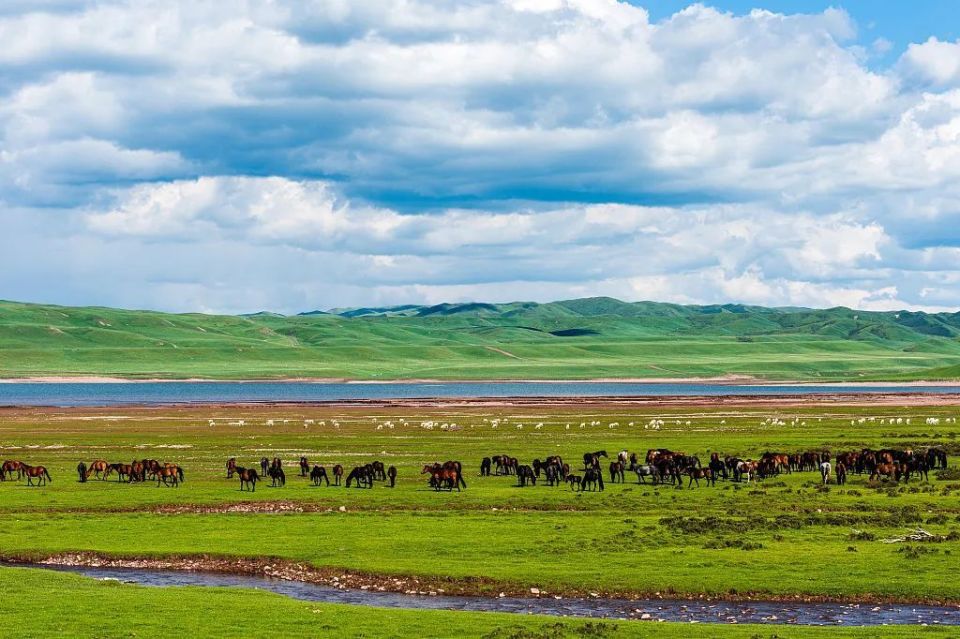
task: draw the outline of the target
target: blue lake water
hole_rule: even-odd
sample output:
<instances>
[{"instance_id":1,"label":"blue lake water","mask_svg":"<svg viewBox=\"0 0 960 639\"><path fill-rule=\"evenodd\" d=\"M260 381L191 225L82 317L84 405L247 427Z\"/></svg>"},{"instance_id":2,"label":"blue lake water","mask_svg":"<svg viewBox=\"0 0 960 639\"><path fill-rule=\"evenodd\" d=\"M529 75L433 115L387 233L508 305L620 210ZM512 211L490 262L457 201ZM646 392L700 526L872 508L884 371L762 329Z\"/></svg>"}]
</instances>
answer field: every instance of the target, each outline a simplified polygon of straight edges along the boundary
<instances>
[{"instance_id":1,"label":"blue lake water","mask_svg":"<svg viewBox=\"0 0 960 639\"><path fill-rule=\"evenodd\" d=\"M286 382L189 382L90 383L30 382L0 383L0 406L100 406L142 404L283 402L308 402L434 398L533 397L603 397L607 396L636 397L693 396L770 396L848 393L917 393L960 394L960 386L923 386L869 385L848 386L836 385L762 385L683 383L589 382L510 382L372 383Z\"/></svg>"}]
</instances>

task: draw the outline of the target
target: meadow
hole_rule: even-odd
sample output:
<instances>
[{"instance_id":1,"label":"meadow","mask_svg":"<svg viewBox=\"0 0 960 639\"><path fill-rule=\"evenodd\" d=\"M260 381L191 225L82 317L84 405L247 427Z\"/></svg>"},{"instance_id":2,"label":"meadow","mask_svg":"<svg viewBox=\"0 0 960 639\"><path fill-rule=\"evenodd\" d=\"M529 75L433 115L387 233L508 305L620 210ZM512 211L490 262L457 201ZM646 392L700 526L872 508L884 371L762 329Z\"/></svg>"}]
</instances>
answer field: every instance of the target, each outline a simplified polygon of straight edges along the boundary
<instances>
[{"instance_id":1,"label":"meadow","mask_svg":"<svg viewBox=\"0 0 960 639\"><path fill-rule=\"evenodd\" d=\"M846 381L893 380L954 380L960 376L960 314L888 313L830 309L773 309L735 305L701 307L651 303L629 304L604 297L546 304L473 304L408 307L404 310L370 309L288 316L265 313L241 316L224 316L0 302L0 378L101 375L129 378L283 379L300 377L379 380L412 379L543 379L740 377L764 380Z\"/></svg>"},{"instance_id":2,"label":"meadow","mask_svg":"<svg viewBox=\"0 0 960 639\"><path fill-rule=\"evenodd\" d=\"M51 409L3 409L0 413L0 456L49 467L54 482L38 489L13 481L0 482L1 557L30 561L77 552L104 558L240 558L294 564L376 580L409 579L452 593L525 595L533 588L552 594L591 596L818 598L960 603L960 501L960 480L954 459L948 472L908 484L870 483L865 476L851 475L846 486L821 487L816 472L785 474L748 485L725 482L698 488L642 485L629 473L625 485L607 483L605 492L574 493L567 486L518 488L514 477L477 477L481 457L507 453L525 462L559 453L575 467L584 451L639 451L663 446L708 458L711 451L754 458L765 451L854 450L865 447L919 448L934 444L958 455L958 406L699 404L693 401L681 405L636 407L600 402L572 406L268 406ZM104 481L77 482L75 465L98 458L121 462L150 457L183 465L187 479L179 489ZM111 588L66 575L31 574L27 579L9 568L0 569L1 607L10 605L10 584L24 597L54 585L137 609L145 600L175 596L132 588ZM301 454L315 464L347 466L376 459L399 469L397 488L314 487L293 467ZM252 494L225 477L225 461L233 456L249 467L265 456L285 459L288 485L273 489L266 480ZM462 493L432 491L419 471L426 462L462 460L468 487ZM515 621L467 613L446 613L474 637L517 622L519 636L556 621ZM277 597L238 592L190 593L183 601L215 596L226 605L272 606ZM937 543L882 543L919 526L940 537ZM49 623L69 618L52 610L73 607L80 618L91 613L81 598L59 600L49 611ZM334 625L353 623L354 611L320 606ZM402 628L424 622L397 611L382 611ZM818 636L815 630L777 629L758 636ZM310 605L284 601L294 619ZM626 626L643 636L639 621Z\"/></svg>"}]
</instances>

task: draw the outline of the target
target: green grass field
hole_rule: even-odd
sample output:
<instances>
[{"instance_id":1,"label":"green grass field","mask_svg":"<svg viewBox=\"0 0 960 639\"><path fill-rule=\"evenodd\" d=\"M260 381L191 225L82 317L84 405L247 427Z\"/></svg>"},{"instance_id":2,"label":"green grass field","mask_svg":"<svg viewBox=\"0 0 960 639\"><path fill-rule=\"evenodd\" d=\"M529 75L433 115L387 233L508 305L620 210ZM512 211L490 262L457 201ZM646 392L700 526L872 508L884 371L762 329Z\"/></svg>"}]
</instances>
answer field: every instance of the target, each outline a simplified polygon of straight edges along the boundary
<instances>
[{"instance_id":1,"label":"green grass field","mask_svg":"<svg viewBox=\"0 0 960 639\"><path fill-rule=\"evenodd\" d=\"M412 577L473 592L528 592L532 586L551 593L689 596L819 596L960 602L960 500L960 481L950 478L879 487L854 474L846 487L818 488L815 473L786 474L751 486L720 482L716 488L682 489L637 485L635 475L601 493L574 494L565 487L516 488L512 477L476 477L481 457L504 452L525 460L559 453L574 464L585 450L641 450L664 446L708 457L709 451L755 456L767 450L847 449L938 445L959 454L957 407L842 407L683 406L631 408L586 403L578 408L528 407L409 408L286 407L53 409L5 409L0 416L0 455L50 467L54 482L40 489L9 481L0 484L0 515L4 521L0 556L39 559L51 554L82 551L117 557L231 557L266 558L383 577ZM380 610L361 623L356 610L286 601L267 594L195 591L171 592L101 584L70 576L0 570L0 615L46 588L78 594L51 602L31 618L42 628L72 629L87 619L106 635L117 629L97 613L114 607L158 625L172 613L154 613L176 597L198 633L208 630L202 602L247 610L230 623L254 628L282 616L277 628L317 614L338 630L360 623L358 633L382 637L370 624L383 623L399 637L415 633L430 615ZM143 456L178 462L186 469L186 482L178 489L105 481L76 482L74 467L80 459L126 461ZM351 465L376 458L399 468L398 487L364 490L310 486L291 466L302 453L314 463ZM549 621L462 613L436 614L463 636L539 636L536 629ZM271 489L266 481L252 495L224 477L223 464L230 455L251 466L263 455L288 460L288 486ZM469 488L461 493L434 493L419 474L420 465L445 458L464 461ZM778 628L751 631L718 629L709 636L820 637L822 631ZM920 526L947 539L937 544L886 544L881 541ZM614 634L645 637L644 623L634 622ZM656 625L681 637L684 626ZM649 429L651 418L664 420L659 430ZM497 628L514 628L504 635L488 635Z\"/></svg>"},{"instance_id":2,"label":"green grass field","mask_svg":"<svg viewBox=\"0 0 960 639\"><path fill-rule=\"evenodd\" d=\"M603 298L544 304L472 305L419 307L402 312L379 310L295 316L264 314L249 316L180 315L90 307L80 308L0 302L0 378L50 375L236 379L308 377L362 379L557 379L705 377L737 375L773 380L936 380L960 378L960 314L880 313L842 309L817 310L727 306L695 307L648 303L630 304Z\"/></svg>"}]
</instances>

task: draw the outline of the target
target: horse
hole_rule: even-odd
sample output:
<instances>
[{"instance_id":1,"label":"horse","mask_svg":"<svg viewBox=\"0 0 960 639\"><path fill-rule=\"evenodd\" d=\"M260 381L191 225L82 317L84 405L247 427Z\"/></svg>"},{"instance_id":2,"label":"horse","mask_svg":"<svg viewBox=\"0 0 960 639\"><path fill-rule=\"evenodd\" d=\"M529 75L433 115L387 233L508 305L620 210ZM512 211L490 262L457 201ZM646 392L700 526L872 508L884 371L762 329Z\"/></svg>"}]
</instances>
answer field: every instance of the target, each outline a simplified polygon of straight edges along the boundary
<instances>
[{"instance_id":1,"label":"horse","mask_svg":"<svg viewBox=\"0 0 960 639\"><path fill-rule=\"evenodd\" d=\"M600 466L599 459L608 457L607 453L604 449L599 451L584 453L583 457L584 469L598 469Z\"/></svg>"},{"instance_id":2,"label":"horse","mask_svg":"<svg viewBox=\"0 0 960 639\"><path fill-rule=\"evenodd\" d=\"M27 485L33 486L33 478L38 478L38 486L44 486L48 481L52 482L52 479L44 466L31 466L24 464L22 464L23 475L27 477Z\"/></svg>"},{"instance_id":3,"label":"horse","mask_svg":"<svg viewBox=\"0 0 960 639\"><path fill-rule=\"evenodd\" d=\"M535 486L537 477L531 466L523 464L519 466L517 469L518 487L525 487L528 483Z\"/></svg>"},{"instance_id":4,"label":"horse","mask_svg":"<svg viewBox=\"0 0 960 639\"><path fill-rule=\"evenodd\" d=\"M270 466L270 460L266 457L262 457L260 461L261 473L262 476L266 476L268 470Z\"/></svg>"},{"instance_id":5,"label":"horse","mask_svg":"<svg viewBox=\"0 0 960 639\"><path fill-rule=\"evenodd\" d=\"M77 470L79 478L79 483L86 483L87 479L87 465L82 461L77 465Z\"/></svg>"},{"instance_id":6,"label":"horse","mask_svg":"<svg viewBox=\"0 0 960 639\"><path fill-rule=\"evenodd\" d=\"M582 477L578 475L568 474L564 480L570 485L570 490L579 492L581 489L582 481Z\"/></svg>"},{"instance_id":7,"label":"horse","mask_svg":"<svg viewBox=\"0 0 960 639\"><path fill-rule=\"evenodd\" d=\"M820 471L823 485L825 485L829 483L830 476L832 471L832 467L829 461L822 461L819 466Z\"/></svg>"},{"instance_id":8,"label":"horse","mask_svg":"<svg viewBox=\"0 0 960 639\"><path fill-rule=\"evenodd\" d=\"M321 466L315 465L311 471L309 476L312 481L314 486L319 486L322 480L326 482L326 486L330 486L328 475L325 468Z\"/></svg>"},{"instance_id":9,"label":"horse","mask_svg":"<svg viewBox=\"0 0 960 639\"><path fill-rule=\"evenodd\" d=\"M12 460L8 460L3 462L2 466L0 466L0 472L4 473L9 479L13 479L13 473L17 472L17 480L22 479L24 463L23 462Z\"/></svg>"},{"instance_id":10,"label":"horse","mask_svg":"<svg viewBox=\"0 0 960 639\"><path fill-rule=\"evenodd\" d=\"M170 464L166 464L158 469L155 474L158 488L161 484L171 487L178 487L180 483L184 481L184 473L180 466Z\"/></svg>"},{"instance_id":11,"label":"horse","mask_svg":"<svg viewBox=\"0 0 960 639\"><path fill-rule=\"evenodd\" d=\"M480 476L490 476L491 473L492 461L490 457L484 457L481 462L480 469Z\"/></svg>"},{"instance_id":12,"label":"horse","mask_svg":"<svg viewBox=\"0 0 960 639\"><path fill-rule=\"evenodd\" d=\"M452 466L448 466L449 462L443 465L438 464L426 465L422 468L421 474L430 474L429 485L438 491L444 488L450 491L455 487L459 493L462 479L458 470Z\"/></svg>"},{"instance_id":13,"label":"horse","mask_svg":"<svg viewBox=\"0 0 960 639\"><path fill-rule=\"evenodd\" d=\"M161 464L157 460L149 459L145 459L141 461L144 466L145 477L155 479L159 470L161 469Z\"/></svg>"},{"instance_id":14,"label":"horse","mask_svg":"<svg viewBox=\"0 0 960 639\"><path fill-rule=\"evenodd\" d=\"M232 457L227 460L226 465L226 478L231 479L236 471L237 465L235 457Z\"/></svg>"},{"instance_id":15,"label":"horse","mask_svg":"<svg viewBox=\"0 0 960 639\"><path fill-rule=\"evenodd\" d=\"M946 469L948 465L947 454L945 450L941 448L937 448L929 448L926 452L926 461L929 468L934 469L943 468L941 469Z\"/></svg>"},{"instance_id":16,"label":"horse","mask_svg":"<svg viewBox=\"0 0 960 639\"><path fill-rule=\"evenodd\" d=\"M308 475L310 471L310 467L306 456L301 456L299 461L300 475L302 478Z\"/></svg>"},{"instance_id":17,"label":"horse","mask_svg":"<svg viewBox=\"0 0 960 639\"><path fill-rule=\"evenodd\" d=\"M635 465L633 471L637 474L638 480L638 484L646 484L644 477L652 477L653 483L657 483L659 475L657 468L651 464Z\"/></svg>"},{"instance_id":18,"label":"horse","mask_svg":"<svg viewBox=\"0 0 960 639\"><path fill-rule=\"evenodd\" d=\"M351 482L355 482L357 488L372 488L373 480L372 471L366 466L358 466L353 468L347 477L346 483L346 487L350 488Z\"/></svg>"},{"instance_id":19,"label":"horse","mask_svg":"<svg viewBox=\"0 0 960 639\"><path fill-rule=\"evenodd\" d=\"M885 479L887 480L892 479L898 482L901 475L901 469L899 464L891 463L880 463L875 466L869 477L869 481Z\"/></svg>"},{"instance_id":20,"label":"horse","mask_svg":"<svg viewBox=\"0 0 960 639\"><path fill-rule=\"evenodd\" d=\"M107 477L111 472L116 472L118 479L118 483L124 480L125 477L128 483L132 481L132 477L131 477L133 470L131 464L112 463L108 465L106 473Z\"/></svg>"},{"instance_id":21,"label":"horse","mask_svg":"<svg viewBox=\"0 0 960 639\"><path fill-rule=\"evenodd\" d=\"M394 488L396 480L397 475L397 471L396 467L391 465L387 470L386 474L388 478L390 488Z\"/></svg>"},{"instance_id":22,"label":"horse","mask_svg":"<svg viewBox=\"0 0 960 639\"><path fill-rule=\"evenodd\" d=\"M626 469L628 465L629 457L629 451L625 449L618 452L618 461L623 464L624 468Z\"/></svg>"},{"instance_id":23,"label":"horse","mask_svg":"<svg viewBox=\"0 0 960 639\"><path fill-rule=\"evenodd\" d=\"M555 486L560 485L562 479L563 481L561 467L555 464L550 464L545 469L545 475L548 486Z\"/></svg>"},{"instance_id":24,"label":"horse","mask_svg":"<svg viewBox=\"0 0 960 639\"><path fill-rule=\"evenodd\" d=\"M710 468L698 468L692 467L687 469L687 473L689 476L689 481L688 488L691 488L695 481L699 489L700 483L700 479L705 479L708 486L715 486L716 476Z\"/></svg>"},{"instance_id":25,"label":"horse","mask_svg":"<svg viewBox=\"0 0 960 639\"><path fill-rule=\"evenodd\" d=\"M837 485L844 485L846 482L846 478L847 472L846 465L841 461L836 461L835 472L836 481Z\"/></svg>"},{"instance_id":26,"label":"horse","mask_svg":"<svg viewBox=\"0 0 960 639\"><path fill-rule=\"evenodd\" d=\"M277 466L271 466L268 470L268 475L271 479L271 487L281 487L285 486L285 474L281 467Z\"/></svg>"},{"instance_id":27,"label":"horse","mask_svg":"<svg viewBox=\"0 0 960 639\"><path fill-rule=\"evenodd\" d=\"M380 461L375 460L371 464L374 478L381 481L385 481L387 479L386 474L385 465Z\"/></svg>"},{"instance_id":28,"label":"horse","mask_svg":"<svg viewBox=\"0 0 960 639\"><path fill-rule=\"evenodd\" d=\"M712 453L708 467L714 474L714 478L721 476L725 481L728 477L727 468L725 464L721 461L718 453Z\"/></svg>"},{"instance_id":29,"label":"horse","mask_svg":"<svg viewBox=\"0 0 960 639\"><path fill-rule=\"evenodd\" d=\"M594 468L589 468L585 470L580 486L582 491L589 488L589 490L594 491L596 490L603 491L604 487L602 472L598 469Z\"/></svg>"},{"instance_id":30,"label":"horse","mask_svg":"<svg viewBox=\"0 0 960 639\"><path fill-rule=\"evenodd\" d=\"M139 461L134 460L131 464L131 481L145 481L146 475L146 466L143 461Z\"/></svg>"},{"instance_id":31,"label":"horse","mask_svg":"<svg viewBox=\"0 0 960 639\"><path fill-rule=\"evenodd\" d=\"M237 466L235 469L235 474L239 477L240 485L240 490L243 491L247 486L251 492L255 492L255 487L259 477L255 469L248 469Z\"/></svg>"},{"instance_id":32,"label":"horse","mask_svg":"<svg viewBox=\"0 0 960 639\"><path fill-rule=\"evenodd\" d=\"M93 460L87 468L86 475L88 479L92 475L101 480L105 480L108 467L108 463L104 460Z\"/></svg>"},{"instance_id":33,"label":"horse","mask_svg":"<svg viewBox=\"0 0 960 639\"><path fill-rule=\"evenodd\" d=\"M625 480L624 475L624 462L619 461L609 463L609 470L611 481L611 483L624 483Z\"/></svg>"},{"instance_id":34,"label":"horse","mask_svg":"<svg viewBox=\"0 0 960 639\"><path fill-rule=\"evenodd\" d=\"M344 473L344 469L342 465L336 464L332 469L332 473L334 477L334 485L339 486L341 485L341 480Z\"/></svg>"}]
</instances>

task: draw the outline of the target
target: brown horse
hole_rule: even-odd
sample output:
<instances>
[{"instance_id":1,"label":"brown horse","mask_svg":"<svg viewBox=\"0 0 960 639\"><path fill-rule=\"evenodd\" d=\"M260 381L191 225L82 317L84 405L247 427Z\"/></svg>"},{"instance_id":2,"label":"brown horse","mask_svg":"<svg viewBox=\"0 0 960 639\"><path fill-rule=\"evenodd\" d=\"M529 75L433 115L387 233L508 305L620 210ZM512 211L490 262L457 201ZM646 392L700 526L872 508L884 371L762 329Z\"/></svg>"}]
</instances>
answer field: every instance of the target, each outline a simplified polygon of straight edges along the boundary
<instances>
[{"instance_id":1,"label":"brown horse","mask_svg":"<svg viewBox=\"0 0 960 639\"><path fill-rule=\"evenodd\" d=\"M94 476L98 479L105 480L108 467L108 463L104 460L98 459L91 462L87 469L86 474L87 478Z\"/></svg>"},{"instance_id":2,"label":"brown horse","mask_svg":"<svg viewBox=\"0 0 960 639\"><path fill-rule=\"evenodd\" d=\"M421 474L430 474L429 485L436 491L440 491L443 487L451 491L455 486L459 493L461 480L458 471L454 468L446 468L438 464L426 465L422 468Z\"/></svg>"},{"instance_id":3,"label":"brown horse","mask_svg":"<svg viewBox=\"0 0 960 639\"><path fill-rule=\"evenodd\" d=\"M52 479L44 466L30 466L25 464L21 464L22 470L27 479L27 484L33 486L33 478L38 478L38 485L41 486L45 485L48 481L52 482Z\"/></svg>"},{"instance_id":4,"label":"brown horse","mask_svg":"<svg viewBox=\"0 0 960 639\"><path fill-rule=\"evenodd\" d=\"M869 478L871 480L891 479L895 481L899 481L901 473L900 464L887 462L877 464Z\"/></svg>"},{"instance_id":5,"label":"brown horse","mask_svg":"<svg viewBox=\"0 0 960 639\"><path fill-rule=\"evenodd\" d=\"M334 485L339 486L341 485L341 481L344 473L344 469L342 465L337 464L332 467L332 473L334 477Z\"/></svg>"},{"instance_id":6,"label":"brown horse","mask_svg":"<svg viewBox=\"0 0 960 639\"><path fill-rule=\"evenodd\" d=\"M132 465L119 463L110 463L107 468L106 476L113 472L117 474L118 478L118 482L123 481L125 478L128 483L132 481L132 476L133 470Z\"/></svg>"},{"instance_id":7,"label":"brown horse","mask_svg":"<svg viewBox=\"0 0 960 639\"><path fill-rule=\"evenodd\" d=\"M174 487L178 487L180 483L184 481L184 473L181 467L173 464L166 464L156 471L157 487L162 484L166 486Z\"/></svg>"},{"instance_id":8,"label":"brown horse","mask_svg":"<svg viewBox=\"0 0 960 639\"><path fill-rule=\"evenodd\" d=\"M247 486L251 492L255 492L255 488L256 484L259 479L259 476L255 469L249 469L237 466L235 469L235 474L239 477L240 483L240 490L244 491Z\"/></svg>"},{"instance_id":9,"label":"brown horse","mask_svg":"<svg viewBox=\"0 0 960 639\"><path fill-rule=\"evenodd\" d=\"M0 466L0 471L9 478L13 479L13 473L16 472L18 480L22 478L24 465L23 462L12 460L8 460L3 462L2 466Z\"/></svg>"},{"instance_id":10,"label":"brown horse","mask_svg":"<svg viewBox=\"0 0 960 639\"><path fill-rule=\"evenodd\" d=\"M231 479L236 471L237 465L235 457L232 457L227 460L226 465L226 478Z\"/></svg>"},{"instance_id":11,"label":"brown horse","mask_svg":"<svg viewBox=\"0 0 960 639\"><path fill-rule=\"evenodd\" d=\"M306 477L310 471L310 467L306 456L301 456L299 461L300 473L300 477Z\"/></svg>"}]
</instances>

